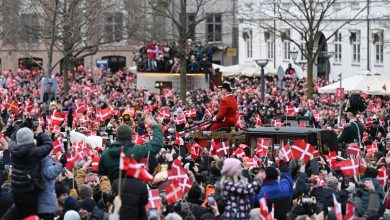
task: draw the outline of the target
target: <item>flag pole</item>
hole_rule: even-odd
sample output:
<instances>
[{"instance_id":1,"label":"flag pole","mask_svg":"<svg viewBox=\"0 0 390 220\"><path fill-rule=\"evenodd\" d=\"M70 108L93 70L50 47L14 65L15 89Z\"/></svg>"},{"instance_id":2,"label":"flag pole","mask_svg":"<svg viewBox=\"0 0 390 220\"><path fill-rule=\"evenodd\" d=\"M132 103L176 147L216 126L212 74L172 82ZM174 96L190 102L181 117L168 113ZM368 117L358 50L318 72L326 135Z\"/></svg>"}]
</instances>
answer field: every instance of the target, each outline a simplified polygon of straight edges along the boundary
<instances>
[{"instance_id":1,"label":"flag pole","mask_svg":"<svg viewBox=\"0 0 390 220\"><path fill-rule=\"evenodd\" d=\"M121 194L121 189L122 189L121 187L122 183L121 185L122 179L122 168L123 170L122 163L123 163L122 159L122 155L120 155L120 167L119 171L118 186L118 195L120 198ZM121 146L121 154L124 153L124 151L123 153L124 148L125 147Z\"/></svg>"}]
</instances>

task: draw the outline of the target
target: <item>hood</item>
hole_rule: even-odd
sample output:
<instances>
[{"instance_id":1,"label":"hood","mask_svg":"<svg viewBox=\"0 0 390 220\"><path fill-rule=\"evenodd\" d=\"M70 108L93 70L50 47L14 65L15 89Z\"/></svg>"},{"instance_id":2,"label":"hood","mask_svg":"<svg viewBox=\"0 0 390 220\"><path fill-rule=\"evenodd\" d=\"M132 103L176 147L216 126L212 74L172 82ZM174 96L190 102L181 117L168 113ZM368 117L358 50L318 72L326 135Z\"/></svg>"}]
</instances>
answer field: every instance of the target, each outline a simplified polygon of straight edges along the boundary
<instances>
[{"instance_id":1,"label":"hood","mask_svg":"<svg viewBox=\"0 0 390 220\"><path fill-rule=\"evenodd\" d=\"M108 149L107 150L109 154L112 158L119 158L120 156L121 148L123 145L124 149L124 152L126 152L129 148L134 146L134 144L130 141L117 141L113 143L112 143Z\"/></svg>"}]
</instances>

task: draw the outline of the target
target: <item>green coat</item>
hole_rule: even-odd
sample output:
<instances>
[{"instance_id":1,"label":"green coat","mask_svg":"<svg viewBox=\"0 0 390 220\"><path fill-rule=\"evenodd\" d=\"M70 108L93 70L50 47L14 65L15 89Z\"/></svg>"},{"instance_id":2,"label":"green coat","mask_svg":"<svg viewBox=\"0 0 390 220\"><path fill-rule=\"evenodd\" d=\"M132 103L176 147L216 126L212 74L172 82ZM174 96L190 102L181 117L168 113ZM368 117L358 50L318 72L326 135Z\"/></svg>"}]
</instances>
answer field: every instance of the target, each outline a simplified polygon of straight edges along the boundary
<instances>
[{"instance_id":1,"label":"green coat","mask_svg":"<svg viewBox=\"0 0 390 220\"><path fill-rule=\"evenodd\" d=\"M148 156L148 152L150 151L149 157L152 158L158 153L163 146L163 134L161 128L157 126L152 127L153 133L153 139L151 142L141 145L135 145L130 141L117 141L113 143L104 151L102 155L98 166L100 175L107 175L112 182L119 177L119 167L121 147L123 146L125 154L128 157L133 156L138 162L140 159Z\"/></svg>"}]
</instances>

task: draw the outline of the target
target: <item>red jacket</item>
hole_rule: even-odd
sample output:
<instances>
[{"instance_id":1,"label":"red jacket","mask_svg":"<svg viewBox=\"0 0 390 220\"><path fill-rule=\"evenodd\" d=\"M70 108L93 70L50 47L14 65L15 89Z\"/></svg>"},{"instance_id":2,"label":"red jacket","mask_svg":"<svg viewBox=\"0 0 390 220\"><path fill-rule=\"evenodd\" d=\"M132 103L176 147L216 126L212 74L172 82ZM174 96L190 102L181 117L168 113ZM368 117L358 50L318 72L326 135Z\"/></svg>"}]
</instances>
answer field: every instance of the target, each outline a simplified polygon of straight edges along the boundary
<instances>
[{"instance_id":1,"label":"red jacket","mask_svg":"<svg viewBox=\"0 0 390 220\"><path fill-rule=\"evenodd\" d=\"M220 102L220 104L218 113L216 117L216 121L219 122L223 122L227 123L232 126L233 126L236 124L237 120L237 111L238 107L237 102L233 95L231 94L227 94Z\"/></svg>"}]
</instances>

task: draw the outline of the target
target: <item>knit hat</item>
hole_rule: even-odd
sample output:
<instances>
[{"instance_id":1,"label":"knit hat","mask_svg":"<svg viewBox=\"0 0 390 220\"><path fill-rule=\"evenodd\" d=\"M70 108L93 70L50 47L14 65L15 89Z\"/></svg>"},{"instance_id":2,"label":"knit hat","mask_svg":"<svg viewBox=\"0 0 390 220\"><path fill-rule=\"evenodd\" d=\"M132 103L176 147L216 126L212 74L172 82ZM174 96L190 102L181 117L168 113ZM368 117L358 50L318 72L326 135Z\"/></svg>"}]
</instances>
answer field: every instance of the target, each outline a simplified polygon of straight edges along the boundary
<instances>
[{"instance_id":1,"label":"knit hat","mask_svg":"<svg viewBox=\"0 0 390 220\"><path fill-rule=\"evenodd\" d=\"M194 183L191 187L187 195L187 201L191 203L201 204L201 200L200 199L202 196L202 190L198 184L196 183Z\"/></svg>"},{"instance_id":2,"label":"knit hat","mask_svg":"<svg viewBox=\"0 0 390 220\"><path fill-rule=\"evenodd\" d=\"M71 211L67 211L64 216L64 220L79 220L81 219L79 214L77 214L79 213L73 210L69 210Z\"/></svg>"},{"instance_id":3,"label":"knit hat","mask_svg":"<svg viewBox=\"0 0 390 220\"><path fill-rule=\"evenodd\" d=\"M132 132L131 128L127 125L120 125L117 129L117 134L116 132L117 138L117 140L122 141L131 141L132 139Z\"/></svg>"},{"instance_id":4,"label":"knit hat","mask_svg":"<svg viewBox=\"0 0 390 220\"><path fill-rule=\"evenodd\" d=\"M333 176L332 176L328 178L326 182L326 183L329 188L334 188L332 189L338 190L338 183L339 183L337 178Z\"/></svg>"},{"instance_id":5,"label":"knit hat","mask_svg":"<svg viewBox=\"0 0 390 220\"><path fill-rule=\"evenodd\" d=\"M85 178L84 183L87 183L93 181L97 180L95 181L99 182L99 178L97 174L95 173L88 173Z\"/></svg>"},{"instance_id":6,"label":"knit hat","mask_svg":"<svg viewBox=\"0 0 390 220\"><path fill-rule=\"evenodd\" d=\"M19 129L16 134L16 141L17 145L34 144L34 134L30 128L24 127Z\"/></svg>"},{"instance_id":7,"label":"knit hat","mask_svg":"<svg viewBox=\"0 0 390 220\"><path fill-rule=\"evenodd\" d=\"M378 173L377 169L376 169L373 167L368 167L365 169L364 176L364 177L368 177L375 178L377 177Z\"/></svg>"},{"instance_id":8,"label":"knit hat","mask_svg":"<svg viewBox=\"0 0 390 220\"><path fill-rule=\"evenodd\" d=\"M55 190L56 196L57 198L61 196L62 194L69 193L68 189L62 184L61 183L57 183L55 186Z\"/></svg>"},{"instance_id":9,"label":"knit hat","mask_svg":"<svg viewBox=\"0 0 390 220\"><path fill-rule=\"evenodd\" d=\"M225 160L224 161L223 166L221 172L222 175L229 176L229 177L233 176L236 172L241 166L241 161L235 158L229 158Z\"/></svg>"},{"instance_id":10,"label":"knit hat","mask_svg":"<svg viewBox=\"0 0 390 220\"><path fill-rule=\"evenodd\" d=\"M266 176L266 179L278 179L279 173L277 169L271 166L267 167L265 169Z\"/></svg>"},{"instance_id":11,"label":"knit hat","mask_svg":"<svg viewBox=\"0 0 390 220\"><path fill-rule=\"evenodd\" d=\"M64 202L64 207L65 211L70 210L78 210L78 203L76 198L72 196L68 196L68 197Z\"/></svg>"},{"instance_id":12,"label":"knit hat","mask_svg":"<svg viewBox=\"0 0 390 220\"><path fill-rule=\"evenodd\" d=\"M92 196L93 192L92 188L90 188L92 187L86 184L81 184L83 185L79 186L78 191L79 199L83 200L84 199L90 198Z\"/></svg>"},{"instance_id":13,"label":"knit hat","mask_svg":"<svg viewBox=\"0 0 390 220\"><path fill-rule=\"evenodd\" d=\"M79 203L81 209L83 209L89 212L92 212L96 205L95 201L93 199L89 198L88 198L86 199L85 199Z\"/></svg>"}]
</instances>

